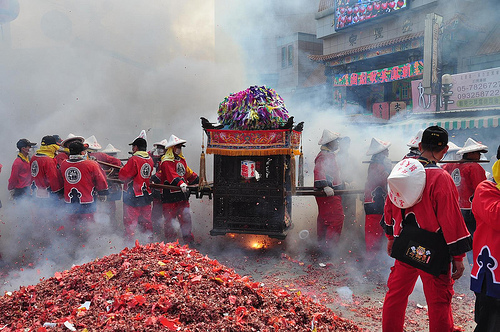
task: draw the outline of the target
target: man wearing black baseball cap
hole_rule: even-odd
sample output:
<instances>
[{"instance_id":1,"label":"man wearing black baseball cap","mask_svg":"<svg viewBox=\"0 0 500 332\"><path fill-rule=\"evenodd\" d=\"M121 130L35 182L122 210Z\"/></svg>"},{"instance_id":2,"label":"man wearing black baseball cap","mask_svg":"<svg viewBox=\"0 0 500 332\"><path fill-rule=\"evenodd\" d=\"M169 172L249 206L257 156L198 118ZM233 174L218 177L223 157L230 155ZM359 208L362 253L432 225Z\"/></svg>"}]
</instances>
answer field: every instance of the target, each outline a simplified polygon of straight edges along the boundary
<instances>
[{"instance_id":1,"label":"man wearing black baseball cap","mask_svg":"<svg viewBox=\"0 0 500 332\"><path fill-rule=\"evenodd\" d=\"M384 212L384 227L388 241L388 252L391 256L396 258L387 282L388 288L383 307L382 322L383 331L403 331L405 312L409 297L419 276L422 281L425 290L431 290L425 292L428 309L430 331L453 331L453 321L451 309L451 300L453 292L453 282L462 276L464 269L463 259L466 252L471 249L472 239L467 229L458 204L458 192L450 175L436 164L442 159L448 149L448 134L446 130L437 126L430 126L423 133L419 148L421 155L417 160L425 167L425 185L420 200L412 206L402 209L393 204L389 198L386 202ZM402 249L401 242L404 234L408 234L411 224L421 229L417 232L413 232L403 237L410 237L410 243L416 250L433 259L423 259L420 254L411 255L411 250ZM445 252L442 264L438 265L435 274L431 274L430 270L424 271L432 261L437 261L433 252L437 248L442 248L440 252ZM439 237L430 249L417 244L421 239L417 233L425 233L424 237L434 236ZM408 186L410 190L416 190L412 187ZM395 241L399 244L394 246ZM408 231L404 231L408 226Z\"/></svg>"},{"instance_id":2,"label":"man wearing black baseball cap","mask_svg":"<svg viewBox=\"0 0 500 332\"><path fill-rule=\"evenodd\" d=\"M34 156L30 159L31 174L35 187L36 193L35 197L45 199L51 197L50 193L55 193L60 192L63 188L62 178L57 169L57 165L54 159L57 151L59 150L59 145L53 135L47 135L42 138L40 149L37 150Z\"/></svg>"},{"instance_id":3,"label":"man wearing black baseball cap","mask_svg":"<svg viewBox=\"0 0 500 332\"><path fill-rule=\"evenodd\" d=\"M120 170L118 175L120 180L124 183L123 204L124 211L123 214L123 219L125 231L125 235L128 240L132 240L135 235L137 226L141 225L146 232L151 236L153 231L151 219L151 212L152 192L150 186L150 180L154 164L152 159L147 152L147 143L144 138L138 137L130 144L132 147L132 155L124 166Z\"/></svg>"},{"instance_id":4,"label":"man wearing black baseball cap","mask_svg":"<svg viewBox=\"0 0 500 332\"><path fill-rule=\"evenodd\" d=\"M31 197L31 188L30 190L31 180L30 164L29 153L31 148L37 144L31 142L27 138L23 138L18 141L16 145L19 151L19 152L12 166L11 175L8 181L8 189L11 193L11 197L16 200L23 198Z\"/></svg>"}]
</instances>

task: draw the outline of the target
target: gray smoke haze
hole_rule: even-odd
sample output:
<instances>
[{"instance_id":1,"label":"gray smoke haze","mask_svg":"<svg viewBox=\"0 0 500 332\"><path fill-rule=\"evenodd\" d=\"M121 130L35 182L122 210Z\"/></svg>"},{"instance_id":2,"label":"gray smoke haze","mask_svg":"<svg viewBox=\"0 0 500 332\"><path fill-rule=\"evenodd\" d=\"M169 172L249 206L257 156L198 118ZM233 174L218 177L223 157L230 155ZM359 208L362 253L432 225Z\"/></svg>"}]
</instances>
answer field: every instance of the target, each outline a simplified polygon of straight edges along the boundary
<instances>
[{"instance_id":1,"label":"gray smoke haze","mask_svg":"<svg viewBox=\"0 0 500 332\"><path fill-rule=\"evenodd\" d=\"M78 1L46 0L34 1L20 0L21 8L19 18L3 26L0 36L0 114L2 121L0 163L4 166L0 178L0 198L3 202L0 249L5 258L21 265L29 260L35 264L11 272L9 284L0 287L0 292L16 289L19 285L34 284L42 277L50 277L55 272L115 252L133 244L123 240L120 232L109 232L109 220L98 219L87 244L75 257L64 257L57 239L52 239L42 248L34 250L26 240L33 232L19 206L15 207L8 201L7 182L16 153L15 142L23 137L39 143L44 134L59 134L63 139L70 133L87 137L94 135L103 147L110 143L122 151L120 157L127 157L128 145L143 129L147 130L148 146L173 134L188 141L184 153L191 168L198 172L202 133L199 117L203 116L215 123L219 103L228 95L255 85L268 85L268 77L277 71L279 57L277 51L276 37L286 36L294 32L315 33L314 17L319 1L295 0L281 1L202 0L180 1L150 0L146 1L122 0ZM370 158L365 155L372 137L392 142L389 158L399 161L407 151L406 144L415 133L367 126L353 126L334 109L327 106L318 110L318 101L293 103L285 100L286 107L297 122L304 121L303 144L306 187L313 185L314 158L319 151L318 141L324 128L351 137L352 176L354 189L363 189L368 165L361 162ZM293 197L293 215L295 226L286 239L288 248L298 254L315 240L317 208L313 197ZM207 234L212 227L212 200L191 198L192 215L195 235L209 246L213 238ZM212 179L212 156L206 155L208 181ZM358 200L358 224L363 224L362 202ZM310 232L308 238L300 239L298 235L304 228ZM356 233L362 242L363 231L360 227ZM146 236L138 236L141 243L147 242ZM23 262L25 252L31 256Z\"/></svg>"}]
</instances>

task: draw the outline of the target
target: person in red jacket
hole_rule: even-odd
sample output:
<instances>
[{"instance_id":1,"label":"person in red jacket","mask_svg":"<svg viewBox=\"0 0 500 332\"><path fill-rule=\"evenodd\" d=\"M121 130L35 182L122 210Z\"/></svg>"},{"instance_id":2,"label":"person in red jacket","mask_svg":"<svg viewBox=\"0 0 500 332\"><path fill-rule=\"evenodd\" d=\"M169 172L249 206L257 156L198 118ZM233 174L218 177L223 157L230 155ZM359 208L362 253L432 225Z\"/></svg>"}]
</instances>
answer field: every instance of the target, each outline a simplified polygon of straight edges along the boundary
<instances>
[{"instance_id":1,"label":"person in red jacket","mask_svg":"<svg viewBox=\"0 0 500 332\"><path fill-rule=\"evenodd\" d=\"M478 163L481 157L481 153L486 153L488 150L487 146L476 141L469 137L463 147L457 151L457 155L462 155L462 159L456 163L447 163L441 167L450 174L457 188L459 195L459 205L466 224L470 233L473 238L476 227L476 221L471 209L471 205L477 185L486 179L486 173L482 166ZM469 263L472 267L473 262L472 255L472 250L467 255Z\"/></svg>"},{"instance_id":2,"label":"person in red jacket","mask_svg":"<svg viewBox=\"0 0 500 332\"><path fill-rule=\"evenodd\" d=\"M123 209L124 207L123 219L126 237L130 240L134 237L136 229L139 223L152 237L151 209L152 195L150 184L150 178L152 174L153 166L153 161L147 152L147 143L144 138L138 137L131 143L133 155L120 170L118 176L121 181L124 182L123 201Z\"/></svg>"},{"instance_id":3,"label":"person in red jacket","mask_svg":"<svg viewBox=\"0 0 500 332\"><path fill-rule=\"evenodd\" d=\"M33 222L43 231L51 231L51 229L58 229L64 216L60 197L63 192L63 180L56 163L55 156L59 148L53 135L47 135L42 138L40 149L39 148L30 160L30 165L32 181L32 188L34 188L34 207ZM45 237L41 236L42 241ZM40 235L41 233L33 235Z\"/></svg>"},{"instance_id":4,"label":"person in red jacket","mask_svg":"<svg viewBox=\"0 0 500 332\"><path fill-rule=\"evenodd\" d=\"M500 257L500 160L497 160L492 168L493 177L493 181L486 180L481 182L476 188L472 205L472 211L476 220L477 226L473 242L473 260L474 264L471 273L471 290L476 294L475 309L475 321L477 324L475 331L500 331L500 271L499 267ZM496 158L500 158L499 154Z\"/></svg>"},{"instance_id":5,"label":"person in red jacket","mask_svg":"<svg viewBox=\"0 0 500 332\"><path fill-rule=\"evenodd\" d=\"M471 246L472 239L467 229L458 205L458 192L449 174L437 165L447 151L448 135L445 129L437 126L431 126L424 131L419 147L422 155L417 159L425 168L425 182L420 200L413 205L402 209L393 204L388 196L384 210L384 226L388 240L387 251L391 256L395 237L401 234L403 221L407 223L416 223L418 227L427 231L442 234L446 249L452 263L452 270L449 263L442 269L447 271L436 276L396 259L387 282L388 290L385 297L382 316L382 327L384 332L402 332L408 299L413 290L418 277L421 278L428 307L429 327L429 332L453 331L453 319L451 309L451 301L453 293L453 282L462 276L464 269L463 258ZM418 190L411 186L408 190Z\"/></svg>"},{"instance_id":6,"label":"person in red jacket","mask_svg":"<svg viewBox=\"0 0 500 332\"><path fill-rule=\"evenodd\" d=\"M180 229L183 241L188 244L194 242L194 237L192 231L192 223L190 211L189 198L190 193L187 185L199 183L199 178L197 174L189 168L185 159L182 153L182 148L186 142L172 134L165 146L166 151L161 160L160 171L155 174L153 181L163 184L178 187L179 189L172 190L164 189L162 194L164 222L164 229L165 237L169 242L177 238L176 232L173 226L173 221L177 219L180 225Z\"/></svg>"},{"instance_id":7,"label":"person in red jacket","mask_svg":"<svg viewBox=\"0 0 500 332\"><path fill-rule=\"evenodd\" d=\"M98 164L93 160L87 159L85 145L81 142L76 140L68 145L70 154L68 159L63 161L60 167L60 171L64 180L64 200L67 204L66 209L71 227L76 230L76 234L81 236L85 233L82 231L88 227L87 223L94 222L94 214L96 211L96 204L95 197L97 194L100 200L104 200L108 192L108 188L105 176Z\"/></svg>"},{"instance_id":8,"label":"person in red jacket","mask_svg":"<svg viewBox=\"0 0 500 332\"><path fill-rule=\"evenodd\" d=\"M103 151L98 151L102 149L94 134L88 138L86 138L84 143L87 149L87 154L89 159L97 161L105 177L116 177L120 167L121 169L122 163L117 157ZM108 181L109 194L105 202L98 202L97 210L99 214L107 216L112 227L116 229L117 228L116 211L116 201L121 199L122 188L120 183L116 181ZM115 167L108 165L114 165Z\"/></svg>"},{"instance_id":9,"label":"person in red jacket","mask_svg":"<svg viewBox=\"0 0 500 332\"><path fill-rule=\"evenodd\" d=\"M69 144L70 144L75 141L78 141L83 143L85 139L81 136L77 136L71 133L70 133L65 140L57 140L58 135L53 135L56 139L56 145L57 143L60 147L56 154L55 159L57 163L58 168L59 168L63 161L68 159L69 157Z\"/></svg>"},{"instance_id":10,"label":"person in red jacket","mask_svg":"<svg viewBox=\"0 0 500 332\"><path fill-rule=\"evenodd\" d=\"M336 152L338 149L338 140L341 135L325 129L318 143L321 147L319 152L315 159L314 176L314 187L323 191L326 196L315 196L318 208L317 227L317 236L318 246L321 253L328 254L331 250L333 245L337 243L340 237L344 221L344 214L341 196L334 196L334 189L343 189L343 184L340 174L340 169L337 163L336 156Z\"/></svg>"},{"instance_id":11,"label":"person in red jacket","mask_svg":"<svg viewBox=\"0 0 500 332\"><path fill-rule=\"evenodd\" d=\"M59 148L54 137L50 135L42 137L41 146L36 152L35 155L31 158L30 163L31 175L35 190L35 197L42 199L50 199L51 195L62 191L63 187L62 179L57 169L57 164L55 159L56 152ZM51 203L47 201L40 204L41 206L47 203L50 205Z\"/></svg>"},{"instance_id":12,"label":"person in red jacket","mask_svg":"<svg viewBox=\"0 0 500 332\"><path fill-rule=\"evenodd\" d=\"M16 201L22 199L31 197L31 175L29 155L30 149L37 144L33 143L27 139L23 138L18 141L16 145L19 151L17 156L13 163L10 177L8 181L8 189L11 193L11 197Z\"/></svg>"},{"instance_id":13,"label":"person in red jacket","mask_svg":"<svg viewBox=\"0 0 500 332\"><path fill-rule=\"evenodd\" d=\"M371 143L366 155L372 155L368 169L367 180L365 184L364 200L365 220L365 247L368 259L372 259L381 248L384 233L380 225L383 213L385 200L387 195L387 178L391 172L392 166L391 160L388 158L390 142L383 141L373 137Z\"/></svg>"},{"instance_id":14,"label":"person in red jacket","mask_svg":"<svg viewBox=\"0 0 500 332\"><path fill-rule=\"evenodd\" d=\"M163 211L162 190L157 188L152 188L152 195L153 199L152 204L152 222L154 235L158 237L162 237L164 233L162 230L164 221L163 220ZM161 159L165 153L165 146L167 143L167 139L164 139L159 142L153 144L154 149L148 152L152 158L154 163L154 174L160 171Z\"/></svg>"}]
</instances>

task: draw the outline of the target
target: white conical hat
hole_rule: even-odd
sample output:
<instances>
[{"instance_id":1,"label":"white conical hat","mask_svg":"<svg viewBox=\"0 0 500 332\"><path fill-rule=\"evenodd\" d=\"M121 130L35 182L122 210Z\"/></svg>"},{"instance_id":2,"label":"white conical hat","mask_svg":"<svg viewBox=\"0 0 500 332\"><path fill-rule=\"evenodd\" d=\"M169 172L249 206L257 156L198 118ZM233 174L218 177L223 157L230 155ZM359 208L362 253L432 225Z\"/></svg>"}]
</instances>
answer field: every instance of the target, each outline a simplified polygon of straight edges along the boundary
<instances>
[{"instance_id":1,"label":"white conical hat","mask_svg":"<svg viewBox=\"0 0 500 332\"><path fill-rule=\"evenodd\" d=\"M448 145L448 151L457 151L461 149L461 147L460 147L454 143L450 141L449 141L447 145Z\"/></svg>"},{"instance_id":2,"label":"white conical hat","mask_svg":"<svg viewBox=\"0 0 500 332\"><path fill-rule=\"evenodd\" d=\"M85 138L81 136L77 136L71 133L70 133L65 140L64 139L61 143L62 146L67 148L69 144L70 143L77 140L83 143L84 143L85 139Z\"/></svg>"},{"instance_id":3,"label":"white conical hat","mask_svg":"<svg viewBox=\"0 0 500 332\"><path fill-rule=\"evenodd\" d=\"M475 152L479 152L484 153L488 152L488 147L485 145L472 139L473 138L468 138L465 143L462 149L458 150L457 153L458 154L462 155L466 153Z\"/></svg>"},{"instance_id":4,"label":"white conical hat","mask_svg":"<svg viewBox=\"0 0 500 332\"><path fill-rule=\"evenodd\" d=\"M165 147L168 143L168 140L166 139L164 139L160 141L153 144L153 146L161 146Z\"/></svg>"},{"instance_id":5,"label":"white conical hat","mask_svg":"<svg viewBox=\"0 0 500 332\"><path fill-rule=\"evenodd\" d=\"M146 130L141 130L141 131L138 137L135 138L142 138L147 141L147 139Z\"/></svg>"},{"instance_id":6,"label":"white conical hat","mask_svg":"<svg viewBox=\"0 0 500 332\"><path fill-rule=\"evenodd\" d=\"M418 146L421 141L422 136L424 129L420 129L416 135L407 143L407 146L411 148L418 148Z\"/></svg>"},{"instance_id":7,"label":"white conical hat","mask_svg":"<svg viewBox=\"0 0 500 332\"><path fill-rule=\"evenodd\" d=\"M178 138L177 136L173 135L171 135L167 142L165 146L165 149L167 149L170 147L177 145L186 143L186 140Z\"/></svg>"},{"instance_id":8,"label":"white conical hat","mask_svg":"<svg viewBox=\"0 0 500 332\"><path fill-rule=\"evenodd\" d=\"M381 152L387 149L388 149L391 144L390 142L380 140L376 138L372 138L372 140L369 148L367 152L366 151L366 155L373 155Z\"/></svg>"},{"instance_id":9,"label":"white conical hat","mask_svg":"<svg viewBox=\"0 0 500 332\"><path fill-rule=\"evenodd\" d=\"M120 150L115 148L112 144L108 144L102 151L101 149L101 152L106 153L117 153L122 151Z\"/></svg>"},{"instance_id":10,"label":"white conical hat","mask_svg":"<svg viewBox=\"0 0 500 332\"><path fill-rule=\"evenodd\" d=\"M387 179L388 187L388 196L393 204L400 208L407 208L412 206L419 202L425 187L426 179L426 175L424 167L418 160L412 158L408 158L402 160L395 165Z\"/></svg>"},{"instance_id":11,"label":"white conical hat","mask_svg":"<svg viewBox=\"0 0 500 332\"><path fill-rule=\"evenodd\" d=\"M337 139L340 138L340 134L338 133L331 132L330 130L326 129L324 129L322 136L319 141L318 144L319 145L324 145Z\"/></svg>"},{"instance_id":12,"label":"white conical hat","mask_svg":"<svg viewBox=\"0 0 500 332\"><path fill-rule=\"evenodd\" d=\"M93 135L84 140L86 141L83 143L86 144L87 144L89 149L94 150L100 150L102 147L97 141L96 137Z\"/></svg>"},{"instance_id":13,"label":"white conical hat","mask_svg":"<svg viewBox=\"0 0 500 332\"><path fill-rule=\"evenodd\" d=\"M461 159L461 155L460 157L456 152L462 148L458 146L457 145L450 141L449 141L447 145L448 145L448 150L444 157L440 160L443 161L456 161Z\"/></svg>"}]
</instances>

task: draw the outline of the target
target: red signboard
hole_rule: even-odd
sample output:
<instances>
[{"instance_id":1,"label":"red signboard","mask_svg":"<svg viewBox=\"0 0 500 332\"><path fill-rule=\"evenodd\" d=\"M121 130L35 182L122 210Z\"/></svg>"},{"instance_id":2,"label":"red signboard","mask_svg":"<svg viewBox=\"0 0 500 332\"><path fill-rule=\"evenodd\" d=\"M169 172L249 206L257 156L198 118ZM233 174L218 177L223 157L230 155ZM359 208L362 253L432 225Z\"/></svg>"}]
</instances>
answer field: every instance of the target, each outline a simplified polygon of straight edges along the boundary
<instances>
[{"instance_id":1,"label":"red signboard","mask_svg":"<svg viewBox=\"0 0 500 332\"><path fill-rule=\"evenodd\" d=\"M422 75L423 71L423 61L415 61L415 62L403 64L398 66L364 72L360 72L348 74L339 74L334 77L334 86L356 86L390 82L418 76Z\"/></svg>"}]
</instances>

